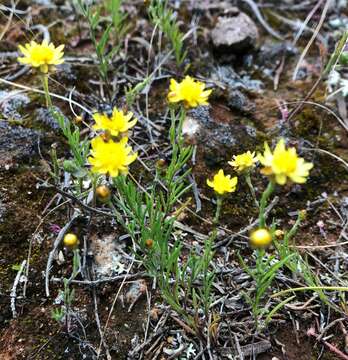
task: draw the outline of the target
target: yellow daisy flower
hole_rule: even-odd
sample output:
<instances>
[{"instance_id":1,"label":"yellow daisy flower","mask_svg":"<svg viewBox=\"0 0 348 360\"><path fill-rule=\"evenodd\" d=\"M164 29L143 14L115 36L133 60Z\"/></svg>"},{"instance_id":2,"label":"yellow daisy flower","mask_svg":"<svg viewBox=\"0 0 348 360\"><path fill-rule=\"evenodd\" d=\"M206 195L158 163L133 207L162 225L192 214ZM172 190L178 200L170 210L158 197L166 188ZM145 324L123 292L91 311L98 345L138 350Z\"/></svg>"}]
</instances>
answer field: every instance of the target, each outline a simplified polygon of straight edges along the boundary
<instances>
[{"instance_id":1,"label":"yellow daisy flower","mask_svg":"<svg viewBox=\"0 0 348 360\"><path fill-rule=\"evenodd\" d=\"M109 131L112 136L118 136L119 133L122 133L127 131L131 128L137 123L137 119L130 120L134 117L132 112L124 113L123 110L119 110L115 107L110 118L106 113L97 113L93 115L93 119L94 119L96 123L93 127L93 129L98 130L102 130Z\"/></svg>"},{"instance_id":2,"label":"yellow daisy flower","mask_svg":"<svg viewBox=\"0 0 348 360\"><path fill-rule=\"evenodd\" d=\"M205 84L201 82L195 80L189 76L186 76L184 80L179 83L175 80L171 78L170 85L170 90L168 96L168 101L171 103L175 103L183 101L185 108L192 108L196 107L200 105L208 105L208 98L212 91L213 90L205 90Z\"/></svg>"},{"instance_id":3,"label":"yellow daisy flower","mask_svg":"<svg viewBox=\"0 0 348 360\"><path fill-rule=\"evenodd\" d=\"M228 193L234 192L236 190L236 186L238 181L238 177L233 177L232 180L230 175L224 175L224 173L223 169L220 169L217 174L215 174L213 179L212 181L208 179L207 180L207 184L208 186L213 188L215 192L221 195Z\"/></svg>"},{"instance_id":4,"label":"yellow daisy flower","mask_svg":"<svg viewBox=\"0 0 348 360\"><path fill-rule=\"evenodd\" d=\"M265 247L269 245L272 241L272 236L270 232L266 229L265 228L261 228L256 230L251 233L249 239L252 246L257 247Z\"/></svg>"},{"instance_id":5,"label":"yellow daisy flower","mask_svg":"<svg viewBox=\"0 0 348 360\"><path fill-rule=\"evenodd\" d=\"M92 172L102 174L108 174L112 177L116 177L120 174L128 174L128 167L137 157L137 153L132 153L132 147L127 145L128 138L124 137L119 142L115 142L111 140L105 143L101 137L95 137L91 142L91 156L87 159L92 166Z\"/></svg>"},{"instance_id":6,"label":"yellow daisy flower","mask_svg":"<svg viewBox=\"0 0 348 360\"><path fill-rule=\"evenodd\" d=\"M64 44L57 47L54 46L53 43L48 43L45 39L40 45L34 41L32 41L24 46L19 45L19 49L24 56L25 57L18 57L18 61L23 64L30 65L35 68L39 68L42 73L46 73L49 71L49 67L62 64L64 61L63 57L64 55L63 48L64 50Z\"/></svg>"},{"instance_id":7,"label":"yellow daisy flower","mask_svg":"<svg viewBox=\"0 0 348 360\"><path fill-rule=\"evenodd\" d=\"M313 164L305 161L304 159L298 156L295 148L286 149L284 139L280 139L275 148L273 154L271 151L267 143L265 143L265 149L263 155L258 153L258 159L264 167L261 171L264 175L272 176L279 185L283 185L287 183L288 178L293 182L302 184L306 182L309 172L312 168Z\"/></svg>"},{"instance_id":8,"label":"yellow daisy flower","mask_svg":"<svg viewBox=\"0 0 348 360\"><path fill-rule=\"evenodd\" d=\"M253 152L248 151L246 152L242 154L233 156L233 160L228 162L228 164L235 168L238 172L242 172L243 171L251 168L255 166L254 165L258 160L254 152Z\"/></svg>"}]
</instances>

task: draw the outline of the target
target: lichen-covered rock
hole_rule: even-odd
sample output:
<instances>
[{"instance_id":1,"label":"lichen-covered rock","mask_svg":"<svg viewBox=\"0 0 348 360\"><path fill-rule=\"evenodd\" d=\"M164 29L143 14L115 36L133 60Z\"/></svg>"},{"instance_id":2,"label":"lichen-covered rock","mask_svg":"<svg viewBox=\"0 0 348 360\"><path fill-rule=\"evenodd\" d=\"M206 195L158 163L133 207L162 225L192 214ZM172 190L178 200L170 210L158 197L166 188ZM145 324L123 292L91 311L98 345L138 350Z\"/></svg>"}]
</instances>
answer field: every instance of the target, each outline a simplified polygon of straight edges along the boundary
<instances>
[{"instance_id":1,"label":"lichen-covered rock","mask_svg":"<svg viewBox=\"0 0 348 360\"><path fill-rule=\"evenodd\" d=\"M210 168L214 168L220 166L230 159L232 155L254 148L256 144L256 130L252 127L241 124L237 121L233 121L233 116L228 110L222 109L215 109L207 107L198 107L188 113L183 125L183 134L188 142L197 146L196 156L198 161L204 161L205 165Z\"/></svg>"},{"instance_id":2,"label":"lichen-covered rock","mask_svg":"<svg viewBox=\"0 0 348 360\"><path fill-rule=\"evenodd\" d=\"M39 133L33 130L24 128L20 126L10 126L7 121L0 121L0 169L7 169L29 160L38 153L38 145Z\"/></svg>"},{"instance_id":3,"label":"lichen-covered rock","mask_svg":"<svg viewBox=\"0 0 348 360\"><path fill-rule=\"evenodd\" d=\"M228 94L228 105L231 109L236 110L242 113L248 114L253 112L255 110L255 106L248 98L248 97L238 90L233 90L229 89Z\"/></svg>"},{"instance_id":4,"label":"lichen-covered rock","mask_svg":"<svg viewBox=\"0 0 348 360\"><path fill-rule=\"evenodd\" d=\"M210 78L215 81L222 83L225 87L231 90L236 90L236 89L250 92L254 93L258 93L263 91L264 85L262 81L258 79L251 78L249 74L245 71L240 71L237 73L231 65L224 65L218 66L213 68L210 73Z\"/></svg>"},{"instance_id":5,"label":"lichen-covered rock","mask_svg":"<svg viewBox=\"0 0 348 360\"><path fill-rule=\"evenodd\" d=\"M58 133L60 130L59 124L52 114L49 109L45 108L39 108L35 110L33 118L34 123L41 128L43 127L49 131L51 130L55 133ZM61 110L59 108L55 107L55 109L58 113L62 114Z\"/></svg>"},{"instance_id":6,"label":"lichen-covered rock","mask_svg":"<svg viewBox=\"0 0 348 360\"><path fill-rule=\"evenodd\" d=\"M218 21L211 34L212 42L215 48L223 51L238 52L242 52L256 47L259 37L258 29L253 21L249 16L242 12L237 12L235 16L223 17L219 17Z\"/></svg>"},{"instance_id":7,"label":"lichen-covered rock","mask_svg":"<svg viewBox=\"0 0 348 360\"><path fill-rule=\"evenodd\" d=\"M0 110L2 115L7 119L21 120L22 116L19 111L23 106L28 104L31 101L27 95L17 91L10 91L0 90Z\"/></svg>"},{"instance_id":8,"label":"lichen-covered rock","mask_svg":"<svg viewBox=\"0 0 348 360\"><path fill-rule=\"evenodd\" d=\"M106 236L101 237L94 234L90 237L90 245L92 253L94 257L94 269L98 277L110 276L123 273L125 269L124 259L122 259L121 253L116 245L115 239L115 235L111 234Z\"/></svg>"}]
</instances>

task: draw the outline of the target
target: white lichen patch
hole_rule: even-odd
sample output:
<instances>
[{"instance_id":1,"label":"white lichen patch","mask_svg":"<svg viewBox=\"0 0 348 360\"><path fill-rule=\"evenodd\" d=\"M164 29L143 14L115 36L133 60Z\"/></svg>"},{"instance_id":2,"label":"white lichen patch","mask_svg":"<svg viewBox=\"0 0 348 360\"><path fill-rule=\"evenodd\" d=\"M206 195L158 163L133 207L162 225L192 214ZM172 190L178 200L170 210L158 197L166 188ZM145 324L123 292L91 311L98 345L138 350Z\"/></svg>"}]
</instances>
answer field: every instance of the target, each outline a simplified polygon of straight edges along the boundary
<instances>
[{"instance_id":1,"label":"white lichen patch","mask_svg":"<svg viewBox=\"0 0 348 360\"><path fill-rule=\"evenodd\" d=\"M182 131L183 135L185 135L189 137L192 137L198 133L200 126L197 120L191 117L186 117L183 123Z\"/></svg>"},{"instance_id":2,"label":"white lichen patch","mask_svg":"<svg viewBox=\"0 0 348 360\"><path fill-rule=\"evenodd\" d=\"M96 274L101 277L110 276L120 274L125 271L125 265L122 261L122 255L117 248L115 242L115 236L111 234L101 238L96 235L93 235L90 240L91 242L91 249L94 256L94 261Z\"/></svg>"}]
</instances>

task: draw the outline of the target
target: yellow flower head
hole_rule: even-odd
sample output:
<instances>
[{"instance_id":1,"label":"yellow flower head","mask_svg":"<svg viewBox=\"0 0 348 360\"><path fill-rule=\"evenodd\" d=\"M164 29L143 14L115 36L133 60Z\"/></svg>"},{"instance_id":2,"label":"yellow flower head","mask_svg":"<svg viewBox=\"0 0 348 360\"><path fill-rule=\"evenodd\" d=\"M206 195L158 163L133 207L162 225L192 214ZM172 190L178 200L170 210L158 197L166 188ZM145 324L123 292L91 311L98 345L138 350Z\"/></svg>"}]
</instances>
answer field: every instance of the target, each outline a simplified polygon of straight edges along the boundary
<instances>
[{"instance_id":1,"label":"yellow flower head","mask_svg":"<svg viewBox=\"0 0 348 360\"><path fill-rule=\"evenodd\" d=\"M233 177L232 180L230 175L224 175L224 170L220 169L217 174L214 175L214 177L212 181L208 179L207 180L207 184L208 186L213 188L215 192L221 195L228 193L234 192L236 190L236 186L238 181L238 177Z\"/></svg>"},{"instance_id":2,"label":"yellow flower head","mask_svg":"<svg viewBox=\"0 0 348 360\"><path fill-rule=\"evenodd\" d=\"M133 115L132 111L126 114L123 110L119 110L115 107L113 110L111 117L104 113L103 114L99 113L94 114L93 117L96 123L93 127L93 129L98 130L102 130L109 131L112 136L118 136L119 133L123 133L127 131L135 125L138 120L134 118L132 121Z\"/></svg>"},{"instance_id":3,"label":"yellow flower head","mask_svg":"<svg viewBox=\"0 0 348 360\"><path fill-rule=\"evenodd\" d=\"M185 108L192 108L196 107L200 105L208 105L208 98L212 91L213 90L205 90L205 84L201 82L195 80L189 76L186 76L184 80L179 83L175 80L171 78L170 85L170 90L168 96L168 101L171 103L175 103L183 101Z\"/></svg>"},{"instance_id":4,"label":"yellow flower head","mask_svg":"<svg viewBox=\"0 0 348 360\"><path fill-rule=\"evenodd\" d=\"M314 164L305 161L303 158L298 157L295 148L286 149L284 139L280 139L274 150L273 154L266 142L265 145L265 149L263 155L258 153L258 159L264 167L261 171L264 175L273 176L276 182L280 185L286 184L288 178L293 182L302 184L306 182L309 172L312 168Z\"/></svg>"},{"instance_id":5,"label":"yellow flower head","mask_svg":"<svg viewBox=\"0 0 348 360\"><path fill-rule=\"evenodd\" d=\"M272 236L270 232L266 229L265 228L261 228L256 230L251 233L249 239L252 246L257 247L265 247L269 245L272 241Z\"/></svg>"},{"instance_id":6,"label":"yellow flower head","mask_svg":"<svg viewBox=\"0 0 348 360\"><path fill-rule=\"evenodd\" d=\"M65 61L63 58L64 54L63 50L65 45L61 45L57 47L54 46L53 43L48 43L45 39L40 45L34 41L32 41L24 46L19 45L19 49L24 56L25 57L18 57L18 61L23 64L31 65L31 66L39 69L43 73L47 73L49 70L49 66L53 66L61 64Z\"/></svg>"},{"instance_id":7,"label":"yellow flower head","mask_svg":"<svg viewBox=\"0 0 348 360\"><path fill-rule=\"evenodd\" d=\"M101 137L95 137L91 142L91 154L92 156L87 159L92 166L92 172L102 174L108 174L112 177L116 177L120 174L128 174L128 166L137 159L137 154L132 152L132 148L127 144L128 138L124 137L119 142L115 142L111 140L105 143Z\"/></svg>"},{"instance_id":8,"label":"yellow flower head","mask_svg":"<svg viewBox=\"0 0 348 360\"><path fill-rule=\"evenodd\" d=\"M243 171L251 168L255 166L254 165L258 160L254 152L252 152L248 151L244 153L239 155L233 156L233 160L228 162L228 164L235 168L238 172L242 172Z\"/></svg>"}]
</instances>

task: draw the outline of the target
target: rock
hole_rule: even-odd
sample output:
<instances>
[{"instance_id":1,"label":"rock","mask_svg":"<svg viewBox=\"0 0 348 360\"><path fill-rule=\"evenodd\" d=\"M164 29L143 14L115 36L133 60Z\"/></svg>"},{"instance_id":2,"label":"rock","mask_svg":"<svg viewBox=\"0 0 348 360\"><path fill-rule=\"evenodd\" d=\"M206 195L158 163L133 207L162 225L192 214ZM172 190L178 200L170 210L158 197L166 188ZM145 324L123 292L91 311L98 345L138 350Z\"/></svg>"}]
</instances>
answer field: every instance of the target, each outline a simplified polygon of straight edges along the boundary
<instances>
[{"instance_id":1,"label":"rock","mask_svg":"<svg viewBox=\"0 0 348 360\"><path fill-rule=\"evenodd\" d=\"M298 49L289 42L284 41L280 43L268 40L261 46L254 60L254 69L263 77L261 78L267 79L273 82L275 74L280 65L284 56L287 60L288 59L298 54ZM303 73L302 67L300 73Z\"/></svg>"},{"instance_id":2,"label":"rock","mask_svg":"<svg viewBox=\"0 0 348 360\"><path fill-rule=\"evenodd\" d=\"M69 63L64 63L60 65L59 64L58 70L56 74L57 79L59 82L63 82L67 84L71 84L77 81L77 76L76 72L74 72L73 66Z\"/></svg>"},{"instance_id":3,"label":"rock","mask_svg":"<svg viewBox=\"0 0 348 360\"><path fill-rule=\"evenodd\" d=\"M238 73L230 66L225 65L214 67L210 73L210 78L217 82L220 82L226 89L223 95L226 98L228 106L232 109L245 114L249 114L255 110L255 106L248 96L250 94L258 94L263 92L263 83L259 80L251 79L248 74Z\"/></svg>"},{"instance_id":4,"label":"rock","mask_svg":"<svg viewBox=\"0 0 348 360\"><path fill-rule=\"evenodd\" d=\"M38 153L38 145L39 133L33 130L24 128L20 126L10 126L7 121L0 121L0 169L7 169L19 163L30 160L30 158Z\"/></svg>"},{"instance_id":5,"label":"rock","mask_svg":"<svg viewBox=\"0 0 348 360\"><path fill-rule=\"evenodd\" d=\"M133 282L125 295L125 299L128 304L132 304L136 302L142 295L146 293L146 284L144 280L136 280L138 281Z\"/></svg>"},{"instance_id":6,"label":"rock","mask_svg":"<svg viewBox=\"0 0 348 360\"><path fill-rule=\"evenodd\" d=\"M58 123L47 108L39 108L35 110L33 118L35 123L37 123L38 126L46 128L50 130L52 130L56 133L60 132L60 128ZM61 113L60 109L56 107L55 106L55 110L60 113Z\"/></svg>"},{"instance_id":7,"label":"rock","mask_svg":"<svg viewBox=\"0 0 348 360\"><path fill-rule=\"evenodd\" d=\"M247 126L234 121L233 116L227 109L223 108L198 107L188 113L183 125L183 131L186 141L197 146L197 162L204 161L205 165L210 168L215 168L224 164L226 160L230 160L233 154L237 154L245 151L254 149L256 142L256 130L250 126Z\"/></svg>"},{"instance_id":8,"label":"rock","mask_svg":"<svg viewBox=\"0 0 348 360\"><path fill-rule=\"evenodd\" d=\"M228 94L228 105L231 109L236 110L242 113L248 114L252 113L255 109L255 105L240 91L238 90L233 90L229 89Z\"/></svg>"},{"instance_id":9,"label":"rock","mask_svg":"<svg viewBox=\"0 0 348 360\"><path fill-rule=\"evenodd\" d=\"M212 42L215 48L224 52L237 52L239 53L256 47L259 37L258 29L253 21L249 16L242 12L238 12L235 16L223 17L219 17L218 21L211 34Z\"/></svg>"},{"instance_id":10,"label":"rock","mask_svg":"<svg viewBox=\"0 0 348 360\"><path fill-rule=\"evenodd\" d=\"M245 90L249 92L257 93L262 92L264 86L262 81L254 79L251 79L249 74L240 72L238 73L234 70L232 66L227 65L220 66L214 67L210 73L210 76L212 80L220 82L224 85L231 90L237 90L235 89Z\"/></svg>"},{"instance_id":11,"label":"rock","mask_svg":"<svg viewBox=\"0 0 348 360\"><path fill-rule=\"evenodd\" d=\"M3 116L8 119L20 120L22 117L19 111L22 107L30 102L30 100L28 96L24 94L17 91L0 91L0 110Z\"/></svg>"},{"instance_id":12,"label":"rock","mask_svg":"<svg viewBox=\"0 0 348 360\"><path fill-rule=\"evenodd\" d=\"M105 236L101 238L97 234L93 234L90 238L90 242L91 250L94 256L95 271L98 277L112 276L116 274L122 274L125 270L125 266L122 258L121 253L117 248L115 241L115 237L113 234Z\"/></svg>"}]
</instances>

